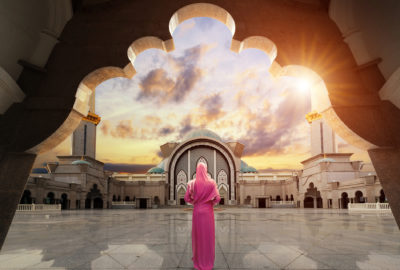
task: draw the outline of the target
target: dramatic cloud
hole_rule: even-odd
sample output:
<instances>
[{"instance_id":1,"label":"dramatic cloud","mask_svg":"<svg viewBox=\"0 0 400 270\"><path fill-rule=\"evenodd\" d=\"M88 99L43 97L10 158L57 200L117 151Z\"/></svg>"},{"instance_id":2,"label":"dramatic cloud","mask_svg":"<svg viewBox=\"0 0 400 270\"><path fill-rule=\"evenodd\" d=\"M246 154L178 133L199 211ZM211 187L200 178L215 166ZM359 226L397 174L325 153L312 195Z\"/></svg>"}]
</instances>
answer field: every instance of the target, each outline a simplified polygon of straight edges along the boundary
<instances>
[{"instance_id":1,"label":"dramatic cloud","mask_svg":"<svg viewBox=\"0 0 400 270\"><path fill-rule=\"evenodd\" d=\"M174 90L175 82L169 78L167 73L165 70L158 68L160 69L155 69L149 72L142 80L139 84L141 91L137 98L139 100L152 97L156 97L161 100L164 99L169 99L169 98Z\"/></svg>"},{"instance_id":2,"label":"dramatic cloud","mask_svg":"<svg viewBox=\"0 0 400 270\"><path fill-rule=\"evenodd\" d=\"M222 107L223 105L223 100L220 93L216 93L216 94L209 96L202 100L200 105L200 109L203 113L203 115L207 121L211 121L223 115Z\"/></svg>"},{"instance_id":3,"label":"dramatic cloud","mask_svg":"<svg viewBox=\"0 0 400 270\"><path fill-rule=\"evenodd\" d=\"M134 135L134 131L133 129L131 120L121 120L115 128L111 130L110 134L114 137L117 138L124 138L133 137Z\"/></svg>"},{"instance_id":4,"label":"dramatic cloud","mask_svg":"<svg viewBox=\"0 0 400 270\"><path fill-rule=\"evenodd\" d=\"M171 69L172 75L168 74L164 69L158 68L151 71L139 81L139 86L141 90L137 97L137 100L150 99L155 100L160 103L165 103L171 101L178 103L182 102L185 98L194 88L197 83L205 73L197 65L207 51L210 50L211 46L203 45L199 45L185 50L181 56L177 57L169 55L168 60Z\"/></svg>"},{"instance_id":5,"label":"dramatic cloud","mask_svg":"<svg viewBox=\"0 0 400 270\"><path fill-rule=\"evenodd\" d=\"M159 134L161 136L165 136L170 134L174 132L176 130L171 126L166 126L168 127L164 127L160 129Z\"/></svg>"},{"instance_id":6,"label":"dramatic cloud","mask_svg":"<svg viewBox=\"0 0 400 270\"><path fill-rule=\"evenodd\" d=\"M248 113L248 121L250 120L248 131L246 135L239 139L246 146L244 155L248 156L257 155L268 153L274 153L276 154L284 152L286 147L292 144L295 139L294 137L300 135L295 133L298 125L305 123L304 116L309 111L310 105L309 97L304 96L300 96L294 93L289 92L284 95L283 100L274 112L266 111L262 114L256 115ZM265 106L269 106L268 102Z\"/></svg>"},{"instance_id":7,"label":"dramatic cloud","mask_svg":"<svg viewBox=\"0 0 400 270\"><path fill-rule=\"evenodd\" d=\"M184 135L191 131L191 130L195 128L192 125L192 120L190 115L187 115L182 121L180 124L179 137L182 138L184 137Z\"/></svg>"},{"instance_id":8,"label":"dramatic cloud","mask_svg":"<svg viewBox=\"0 0 400 270\"><path fill-rule=\"evenodd\" d=\"M110 121L106 120L103 120L101 123L100 128L101 132L105 135L108 135L111 127Z\"/></svg>"}]
</instances>

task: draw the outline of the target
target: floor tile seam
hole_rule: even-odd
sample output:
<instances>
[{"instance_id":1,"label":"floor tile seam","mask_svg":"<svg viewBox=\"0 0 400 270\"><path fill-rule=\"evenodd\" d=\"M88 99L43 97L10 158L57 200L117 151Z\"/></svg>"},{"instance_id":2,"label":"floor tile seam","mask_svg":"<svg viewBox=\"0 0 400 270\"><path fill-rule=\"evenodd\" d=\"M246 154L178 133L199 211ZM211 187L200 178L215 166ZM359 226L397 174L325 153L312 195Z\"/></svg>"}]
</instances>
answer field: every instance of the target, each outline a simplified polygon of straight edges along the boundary
<instances>
[{"instance_id":1,"label":"floor tile seam","mask_svg":"<svg viewBox=\"0 0 400 270\"><path fill-rule=\"evenodd\" d=\"M229 264L228 263L227 259L219 243L217 243L218 246L221 251L221 253L227 266L228 266L228 269L231 269Z\"/></svg>"},{"instance_id":2,"label":"floor tile seam","mask_svg":"<svg viewBox=\"0 0 400 270\"><path fill-rule=\"evenodd\" d=\"M263 253L260 252L260 254L270 261L275 265L276 265L278 269L283 269L283 267L282 267L276 262L267 256L267 254Z\"/></svg>"}]
</instances>

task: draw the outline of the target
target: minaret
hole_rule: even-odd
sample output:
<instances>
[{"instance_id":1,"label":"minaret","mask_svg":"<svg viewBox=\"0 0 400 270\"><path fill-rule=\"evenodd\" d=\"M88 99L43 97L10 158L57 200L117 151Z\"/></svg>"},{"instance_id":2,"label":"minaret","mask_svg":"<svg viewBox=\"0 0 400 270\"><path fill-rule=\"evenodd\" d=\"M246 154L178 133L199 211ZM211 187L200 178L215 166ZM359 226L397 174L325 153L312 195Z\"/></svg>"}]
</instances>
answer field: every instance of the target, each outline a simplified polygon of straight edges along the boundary
<instances>
[{"instance_id":1,"label":"minaret","mask_svg":"<svg viewBox=\"0 0 400 270\"><path fill-rule=\"evenodd\" d=\"M319 154L324 154L337 153L337 146L336 135L332 129L325 121L319 113L313 111L306 115L306 118L309 123L311 127L311 157Z\"/></svg>"},{"instance_id":2,"label":"minaret","mask_svg":"<svg viewBox=\"0 0 400 270\"><path fill-rule=\"evenodd\" d=\"M72 139L72 156L88 156L94 159L96 158L96 127L99 123L102 118L95 114L95 95L93 92L90 102L90 108L87 116L83 118L77 129L74 131Z\"/></svg>"}]
</instances>

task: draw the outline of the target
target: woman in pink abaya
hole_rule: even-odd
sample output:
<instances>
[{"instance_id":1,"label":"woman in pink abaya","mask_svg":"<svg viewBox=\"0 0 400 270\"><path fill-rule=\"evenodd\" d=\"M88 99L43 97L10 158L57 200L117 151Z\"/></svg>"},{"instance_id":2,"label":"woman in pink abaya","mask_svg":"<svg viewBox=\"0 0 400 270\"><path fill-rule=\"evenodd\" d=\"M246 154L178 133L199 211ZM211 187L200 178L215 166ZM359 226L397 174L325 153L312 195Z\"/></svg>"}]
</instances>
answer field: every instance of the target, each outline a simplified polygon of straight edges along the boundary
<instances>
[{"instance_id":1,"label":"woman in pink abaya","mask_svg":"<svg viewBox=\"0 0 400 270\"><path fill-rule=\"evenodd\" d=\"M195 268L199 270L210 270L213 268L215 256L215 230L213 206L219 202L220 198L215 181L211 179L207 176L207 171L206 164L201 162L197 165L196 174L196 179L189 181L187 190L184 198L186 202L190 203L194 205L192 223L192 249L193 255L192 259Z\"/></svg>"}]
</instances>

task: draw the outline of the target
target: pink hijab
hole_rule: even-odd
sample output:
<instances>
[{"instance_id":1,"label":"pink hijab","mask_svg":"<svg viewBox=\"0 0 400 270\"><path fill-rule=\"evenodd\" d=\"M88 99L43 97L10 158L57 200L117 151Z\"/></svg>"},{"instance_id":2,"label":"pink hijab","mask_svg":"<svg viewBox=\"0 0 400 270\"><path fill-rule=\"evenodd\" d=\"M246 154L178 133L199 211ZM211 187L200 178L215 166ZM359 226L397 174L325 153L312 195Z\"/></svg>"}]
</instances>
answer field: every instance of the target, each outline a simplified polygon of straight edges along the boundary
<instances>
[{"instance_id":1,"label":"pink hijab","mask_svg":"<svg viewBox=\"0 0 400 270\"><path fill-rule=\"evenodd\" d=\"M190 187L194 194L193 198L194 200L194 204L204 202L202 203L207 202L212 200L218 196L218 192L217 190L215 181L209 178L207 174L207 169L206 164L205 164L201 162L197 165L196 174L196 178L187 184L191 186Z\"/></svg>"}]
</instances>

